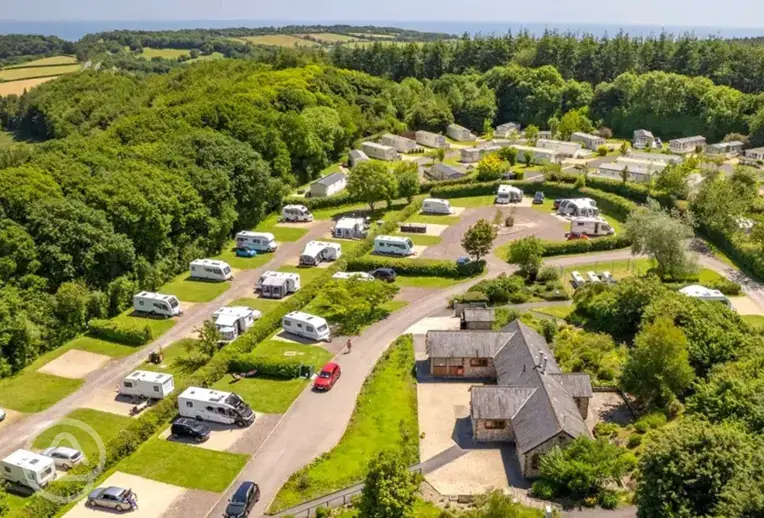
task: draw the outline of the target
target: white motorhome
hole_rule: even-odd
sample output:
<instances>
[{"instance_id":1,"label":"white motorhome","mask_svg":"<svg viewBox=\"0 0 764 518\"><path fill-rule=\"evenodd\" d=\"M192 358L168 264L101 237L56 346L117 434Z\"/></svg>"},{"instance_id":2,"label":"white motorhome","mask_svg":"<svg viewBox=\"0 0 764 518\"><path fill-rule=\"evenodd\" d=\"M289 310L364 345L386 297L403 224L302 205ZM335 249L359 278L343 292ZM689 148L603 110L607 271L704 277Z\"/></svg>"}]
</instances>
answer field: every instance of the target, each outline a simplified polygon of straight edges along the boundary
<instances>
[{"instance_id":1,"label":"white motorhome","mask_svg":"<svg viewBox=\"0 0 764 518\"><path fill-rule=\"evenodd\" d=\"M423 201L422 209L422 213L427 214L444 214L449 215L454 212L449 201L448 200L433 198L428 198Z\"/></svg>"},{"instance_id":2,"label":"white motorhome","mask_svg":"<svg viewBox=\"0 0 764 518\"><path fill-rule=\"evenodd\" d=\"M499 204L518 203L522 201L523 197L523 191L513 186L507 185L500 185L498 189L497 194L495 199L495 203Z\"/></svg>"},{"instance_id":3,"label":"white motorhome","mask_svg":"<svg viewBox=\"0 0 764 518\"><path fill-rule=\"evenodd\" d=\"M282 220L288 222L311 222L315 219L310 211L303 205L285 205L282 209Z\"/></svg>"},{"instance_id":4,"label":"white motorhome","mask_svg":"<svg viewBox=\"0 0 764 518\"><path fill-rule=\"evenodd\" d=\"M252 326L262 315L260 311L244 306L232 306L230 307L223 307L214 312L212 317L216 327L220 333L223 341L230 341L234 340Z\"/></svg>"},{"instance_id":5,"label":"white motorhome","mask_svg":"<svg viewBox=\"0 0 764 518\"><path fill-rule=\"evenodd\" d=\"M9 482L22 485L36 491L37 490L45 487L56 478L55 462L52 458L21 449L14 452L2 460L2 468L0 471L2 478Z\"/></svg>"},{"instance_id":6,"label":"white motorhome","mask_svg":"<svg viewBox=\"0 0 764 518\"><path fill-rule=\"evenodd\" d=\"M224 261L208 259L199 259L190 262L190 276L195 279L200 279L220 281L226 281L233 278L233 274L230 265Z\"/></svg>"},{"instance_id":7,"label":"white motorhome","mask_svg":"<svg viewBox=\"0 0 764 518\"><path fill-rule=\"evenodd\" d=\"M235 424L242 427L251 424L255 419L255 414L238 394L197 387L190 387L178 396L178 404L179 414L184 417L226 424Z\"/></svg>"},{"instance_id":8,"label":"white motorhome","mask_svg":"<svg viewBox=\"0 0 764 518\"><path fill-rule=\"evenodd\" d=\"M182 315L182 309L179 301L176 296L143 291L134 296L134 311L141 313L146 313L152 315L160 315L168 318L180 315Z\"/></svg>"},{"instance_id":9,"label":"white motorhome","mask_svg":"<svg viewBox=\"0 0 764 518\"><path fill-rule=\"evenodd\" d=\"M679 290L681 294L707 301L720 302L729 308L733 308L731 302L721 291L709 288L699 285L691 285Z\"/></svg>"},{"instance_id":10,"label":"white motorhome","mask_svg":"<svg viewBox=\"0 0 764 518\"><path fill-rule=\"evenodd\" d=\"M334 261L341 257L341 245L336 243L317 241L310 241L305 247L299 258L299 264L307 266L317 266L324 261Z\"/></svg>"},{"instance_id":11,"label":"white motorhome","mask_svg":"<svg viewBox=\"0 0 764 518\"><path fill-rule=\"evenodd\" d=\"M332 232L333 237L343 239L360 239L365 238L367 234L368 224L366 218L358 218L342 217L336 224Z\"/></svg>"},{"instance_id":12,"label":"white motorhome","mask_svg":"<svg viewBox=\"0 0 764 518\"><path fill-rule=\"evenodd\" d=\"M272 252L278 249L278 244L275 240L275 236L271 233L247 231L241 231L236 234L235 240L236 238L237 247L253 249L259 252Z\"/></svg>"},{"instance_id":13,"label":"white motorhome","mask_svg":"<svg viewBox=\"0 0 764 518\"><path fill-rule=\"evenodd\" d=\"M364 281L375 281L374 276L368 273L364 272L337 272L331 276L334 279L341 280L358 279Z\"/></svg>"},{"instance_id":14,"label":"white motorhome","mask_svg":"<svg viewBox=\"0 0 764 518\"><path fill-rule=\"evenodd\" d=\"M614 229L604 219L589 217L575 217L571 218L570 229L570 233L578 235L597 236L615 235Z\"/></svg>"},{"instance_id":15,"label":"white motorhome","mask_svg":"<svg viewBox=\"0 0 764 518\"><path fill-rule=\"evenodd\" d=\"M407 237L397 236L390 236L382 235L376 237L374 241L374 253L379 254L406 256L410 256L415 253L413 241Z\"/></svg>"},{"instance_id":16,"label":"white motorhome","mask_svg":"<svg viewBox=\"0 0 764 518\"><path fill-rule=\"evenodd\" d=\"M163 399L174 391L174 377L170 374L138 370L123 379L119 387L119 394L134 397L143 397L149 399Z\"/></svg>"},{"instance_id":17,"label":"white motorhome","mask_svg":"<svg viewBox=\"0 0 764 518\"><path fill-rule=\"evenodd\" d=\"M285 332L306 338L318 341L330 341L331 338L328 324L325 319L303 312L296 311L287 314L282 319L282 326Z\"/></svg>"},{"instance_id":18,"label":"white motorhome","mask_svg":"<svg viewBox=\"0 0 764 518\"><path fill-rule=\"evenodd\" d=\"M258 279L255 290L259 291L262 297L267 298L281 299L291 293L298 291L301 287L301 278L299 274L287 272L267 271Z\"/></svg>"}]
</instances>

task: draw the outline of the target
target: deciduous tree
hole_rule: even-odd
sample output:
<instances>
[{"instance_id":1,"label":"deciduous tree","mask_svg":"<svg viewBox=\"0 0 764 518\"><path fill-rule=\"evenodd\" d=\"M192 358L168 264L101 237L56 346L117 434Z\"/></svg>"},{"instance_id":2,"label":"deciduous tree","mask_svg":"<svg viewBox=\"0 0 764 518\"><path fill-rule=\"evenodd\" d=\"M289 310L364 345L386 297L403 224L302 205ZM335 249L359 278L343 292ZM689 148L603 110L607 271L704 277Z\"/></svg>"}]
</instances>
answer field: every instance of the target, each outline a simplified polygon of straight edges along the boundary
<instances>
[{"instance_id":1,"label":"deciduous tree","mask_svg":"<svg viewBox=\"0 0 764 518\"><path fill-rule=\"evenodd\" d=\"M461 242L462 246L468 254L477 261L489 254L492 248L493 242L497 234L497 230L491 223L484 219L480 219L471 227L465 233Z\"/></svg>"},{"instance_id":2,"label":"deciduous tree","mask_svg":"<svg viewBox=\"0 0 764 518\"><path fill-rule=\"evenodd\" d=\"M535 279L541 265L543 256L544 248L542 241L533 235L514 242L511 246L509 252L508 261L513 264L516 264L526 276L531 279Z\"/></svg>"},{"instance_id":3,"label":"deciduous tree","mask_svg":"<svg viewBox=\"0 0 764 518\"><path fill-rule=\"evenodd\" d=\"M380 201L391 201L395 197L398 185L395 177L384 163L376 161L366 161L358 164L351 170L348 180L347 189L351 196L368 204L373 212L376 203Z\"/></svg>"},{"instance_id":4,"label":"deciduous tree","mask_svg":"<svg viewBox=\"0 0 764 518\"><path fill-rule=\"evenodd\" d=\"M417 490L417 475L411 472L399 456L392 452L383 452L370 463L364 483L360 504L360 514L366 518L411 518Z\"/></svg>"}]
</instances>

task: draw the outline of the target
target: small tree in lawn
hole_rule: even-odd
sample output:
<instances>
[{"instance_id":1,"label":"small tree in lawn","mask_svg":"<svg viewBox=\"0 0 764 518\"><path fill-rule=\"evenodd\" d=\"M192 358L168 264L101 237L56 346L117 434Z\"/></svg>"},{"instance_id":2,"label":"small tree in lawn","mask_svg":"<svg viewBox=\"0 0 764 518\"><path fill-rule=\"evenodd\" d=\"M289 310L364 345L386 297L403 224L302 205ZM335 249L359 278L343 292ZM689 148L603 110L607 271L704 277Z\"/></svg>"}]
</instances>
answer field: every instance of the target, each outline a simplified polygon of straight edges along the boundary
<instances>
[{"instance_id":1,"label":"small tree in lawn","mask_svg":"<svg viewBox=\"0 0 764 518\"><path fill-rule=\"evenodd\" d=\"M532 154L529 152L525 152L524 155L524 161L526 168L530 168L532 164L533 160Z\"/></svg>"},{"instance_id":2,"label":"small tree in lawn","mask_svg":"<svg viewBox=\"0 0 764 518\"><path fill-rule=\"evenodd\" d=\"M543 242L538 238L534 236L530 236L514 242L510 247L508 259L509 262L518 266L528 279L535 280L537 274L541 266L544 250Z\"/></svg>"},{"instance_id":3,"label":"small tree in lawn","mask_svg":"<svg viewBox=\"0 0 764 518\"><path fill-rule=\"evenodd\" d=\"M367 203L373 212L375 203L381 201L387 201L389 205L396 195L398 185L395 177L384 163L376 161L365 161L355 166L350 172L347 185L347 189L350 195L355 198Z\"/></svg>"},{"instance_id":4,"label":"small tree in lawn","mask_svg":"<svg viewBox=\"0 0 764 518\"><path fill-rule=\"evenodd\" d=\"M622 155L626 155L628 151L629 147L627 143L627 142L624 141L621 145L620 148L620 152Z\"/></svg>"},{"instance_id":5,"label":"small tree in lawn","mask_svg":"<svg viewBox=\"0 0 764 518\"><path fill-rule=\"evenodd\" d=\"M538 139L539 133L539 128L534 125L528 125L525 130L525 136L527 140L532 144L530 145L535 145L535 141Z\"/></svg>"},{"instance_id":6,"label":"small tree in lawn","mask_svg":"<svg viewBox=\"0 0 764 518\"><path fill-rule=\"evenodd\" d=\"M190 341L186 342L187 352L191 353L194 349L206 358L212 358L219 348L219 344L222 338L221 334L218 330L214 322L210 320L205 320L201 327L194 328L194 332L198 333L198 340Z\"/></svg>"},{"instance_id":7,"label":"small tree in lawn","mask_svg":"<svg viewBox=\"0 0 764 518\"><path fill-rule=\"evenodd\" d=\"M392 452L383 452L370 462L365 480L360 503L360 516L367 518L407 518L413 516L413 506L416 498L417 486L417 475L409 470L407 466L399 456Z\"/></svg>"},{"instance_id":8,"label":"small tree in lawn","mask_svg":"<svg viewBox=\"0 0 764 518\"><path fill-rule=\"evenodd\" d=\"M489 181L499 179L503 173L509 169L509 164L501 160L497 154L493 153L486 156L480 160L476 167L478 180L483 181Z\"/></svg>"},{"instance_id":9,"label":"small tree in lawn","mask_svg":"<svg viewBox=\"0 0 764 518\"><path fill-rule=\"evenodd\" d=\"M517 149L511 146L507 146L500 149L497 153L499 157L503 160L507 162L512 166L516 165L517 161Z\"/></svg>"},{"instance_id":10,"label":"small tree in lawn","mask_svg":"<svg viewBox=\"0 0 764 518\"><path fill-rule=\"evenodd\" d=\"M467 252L467 253L477 261L489 254L491 250L493 242L497 234L497 230L491 223L484 219L480 219L471 227L465 233L461 242L462 246Z\"/></svg>"},{"instance_id":11,"label":"small tree in lawn","mask_svg":"<svg viewBox=\"0 0 764 518\"><path fill-rule=\"evenodd\" d=\"M627 166L626 165L620 173L621 178L623 183L627 183L630 174L629 170Z\"/></svg>"},{"instance_id":12,"label":"small tree in lawn","mask_svg":"<svg viewBox=\"0 0 764 518\"><path fill-rule=\"evenodd\" d=\"M419 193L420 184L419 179L418 166L416 162L406 161L400 161L394 167L394 174L397 180L398 188L398 196L406 199L408 203L412 202L414 197Z\"/></svg>"}]
</instances>

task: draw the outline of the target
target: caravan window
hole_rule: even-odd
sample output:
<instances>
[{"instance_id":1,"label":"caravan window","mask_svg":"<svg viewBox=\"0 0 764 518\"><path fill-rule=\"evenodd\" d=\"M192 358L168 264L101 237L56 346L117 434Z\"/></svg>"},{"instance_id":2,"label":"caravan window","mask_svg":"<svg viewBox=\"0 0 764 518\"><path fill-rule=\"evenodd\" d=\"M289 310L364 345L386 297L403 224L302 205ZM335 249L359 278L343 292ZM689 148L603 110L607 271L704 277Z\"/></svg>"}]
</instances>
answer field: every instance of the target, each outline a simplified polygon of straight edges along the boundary
<instances>
[{"instance_id":1,"label":"caravan window","mask_svg":"<svg viewBox=\"0 0 764 518\"><path fill-rule=\"evenodd\" d=\"M409 238L408 240L407 238L406 243L409 248L413 248L414 247L413 243Z\"/></svg>"},{"instance_id":2,"label":"caravan window","mask_svg":"<svg viewBox=\"0 0 764 518\"><path fill-rule=\"evenodd\" d=\"M153 387L153 391L155 392L159 392L160 390L159 386L154 385L156 386Z\"/></svg>"},{"instance_id":3,"label":"caravan window","mask_svg":"<svg viewBox=\"0 0 764 518\"><path fill-rule=\"evenodd\" d=\"M174 298L174 297L169 300L170 306L174 308L178 306L178 302L177 298Z\"/></svg>"},{"instance_id":4,"label":"caravan window","mask_svg":"<svg viewBox=\"0 0 764 518\"><path fill-rule=\"evenodd\" d=\"M11 473L11 469L7 466L4 466L4 468L7 473Z\"/></svg>"},{"instance_id":5,"label":"caravan window","mask_svg":"<svg viewBox=\"0 0 764 518\"><path fill-rule=\"evenodd\" d=\"M226 415L226 409L222 407L218 407L217 410L218 413L222 415Z\"/></svg>"},{"instance_id":6,"label":"caravan window","mask_svg":"<svg viewBox=\"0 0 764 518\"><path fill-rule=\"evenodd\" d=\"M123 383L126 388L133 388L133 386L132 382L126 381L123 382Z\"/></svg>"},{"instance_id":7,"label":"caravan window","mask_svg":"<svg viewBox=\"0 0 764 518\"><path fill-rule=\"evenodd\" d=\"M207 406L205 409L205 410L210 412L214 412L214 408L211 406Z\"/></svg>"},{"instance_id":8,"label":"caravan window","mask_svg":"<svg viewBox=\"0 0 764 518\"><path fill-rule=\"evenodd\" d=\"M230 273L231 271L230 267L225 267L223 271L226 275Z\"/></svg>"},{"instance_id":9,"label":"caravan window","mask_svg":"<svg viewBox=\"0 0 764 518\"><path fill-rule=\"evenodd\" d=\"M142 306L144 305L144 301L143 300L139 300L139 305Z\"/></svg>"},{"instance_id":10,"label":"caravan window","mask_svg":"<svg viewBox=\"0 0 764 518\"><path fill-rule=\"evenodd\" d=\"M301 323L297 323L297 327L300 328L302 328L303 327Z\"/></svg>"},{"instance_id":11,"label":"caravan window","mask_svg":"<svg viewBox=\"0 0 764 518\"><path fill-rule=\"evenodd\" d=\"M283 322L283 325L287 327L290 327L291 325L291 321L287 319L286 318Z\"/></svg>"},{"instance_id":12,"label":"caravan window","mask_svg":"<svg viewBox=\"0 0 764 518\"><path fill-rule=\"evenodd\" d=\"M314 328L311 326L307 325L306 328L307 331L310 332L314 332Z\"/></svg>"},{"instance_id":13,"label":"caravan window","mask_svg":"<svg viewBox=\"0 0 764 518\"><path fill-rule=\"evenodd\" d=\"M48 467L48 468L44 470L41 474L42 477L45 477L51 474L52 472L52 468Z\"/></svg>"},{"instance_id":14,"label":"caravan window","mask_svg":"<svg viewBox=\"0 0 764 518\"><path fill-rule=\"evenodd\" d=\"M321 332L327 329L327 327L326 325L322 325L318 327L318 331Z\"/></svg>"},{"instance_id":15,"label":"caravan window","mask_svg":"<svg viewBox=\"0 0 764 518\"><path fill-rule=\"evenodd\" d=\"M192 408L193 406L193 402L189 401L187 401L186 404L187 407Z\"/></svg>"}]
</instances>

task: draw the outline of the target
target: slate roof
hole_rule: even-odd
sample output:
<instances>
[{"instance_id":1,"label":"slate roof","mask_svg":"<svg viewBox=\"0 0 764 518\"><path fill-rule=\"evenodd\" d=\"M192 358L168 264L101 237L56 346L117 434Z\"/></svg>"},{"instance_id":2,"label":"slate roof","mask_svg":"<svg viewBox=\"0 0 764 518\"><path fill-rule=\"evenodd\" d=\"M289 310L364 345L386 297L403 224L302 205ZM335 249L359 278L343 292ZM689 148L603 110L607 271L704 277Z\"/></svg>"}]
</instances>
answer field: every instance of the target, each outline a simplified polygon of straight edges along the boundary
<instances>
[{"instance_id":1,"label":"slate roof","mask_svg":"<svg viewBox=\"0 0 764 518\"><path fill-rule=\"evenodd\" d=\"M507 333L488 331L429 331L426 336L426 340L428 353L431 358L462 358L466 357L479 358L493 358L496 354L507 342L511 338L511 334Z\"/></svg>"},{"instance_id":2,"label":"slate roof","mask_svg":"<svg viewBox=\"0 0 764 518\"><path fill-rule=\"evenodd\" d=\"M532 395L536 392L537 388L493 386L487 385L485 386L474 386L471 390L471 396L473 408L473 417L479 419L505 419L509 416L513 417L523 406Z\"/></svg>"},{"instance_id":3,"label":"slate roof","mask_svg":"<svg viewBox=\"0 0 764 518\"><path fill-rule=\"evenodd\" d=\"M495 322L495 312L494 308L468 308L463 311L463 320L466 322Z\"/></svg>"},{"instance_id":4,"label":"slate roof","mask_svg":"<svg viewBox=\"0 0 764 518\"><path fill-rule=\"evenodd\" d=\"M573 397L593 397L593 392L589 375L582 373L563 373L559 374L549 374L554 379Z\"/></svg>"},{"instance_id":5,"label":"slate roof","mask_svg":"<svg viewBox=\"0 0 764 518\"><path fill-rule=\"evenodd\" d=\"M346 179L346 174L337 172L323 177L315 182L316 184L320 184L325 186L329 186L342 180Z\"/></svg>"},{"instance_id":6,"label":"slate roof","mask_svg":"<svg viewBox=\"0 0 764 518\"><path fill-rule=\"evenodd\" d=\"M429 175L433 177L445 179L461 178L467 175L459 170L450 166L441 163L437 163L430 168Z\"/></svg>"},{"instance_id":7,"label":"slate roof","mask_svg":"<svg viewBox=\"0 0 764 518\"><path fill-rule=\"evenodd\" d=\"M634 137L654 138L653 134L649 130L639 129L634 131Z\"/></svg>"}]
</instances>

